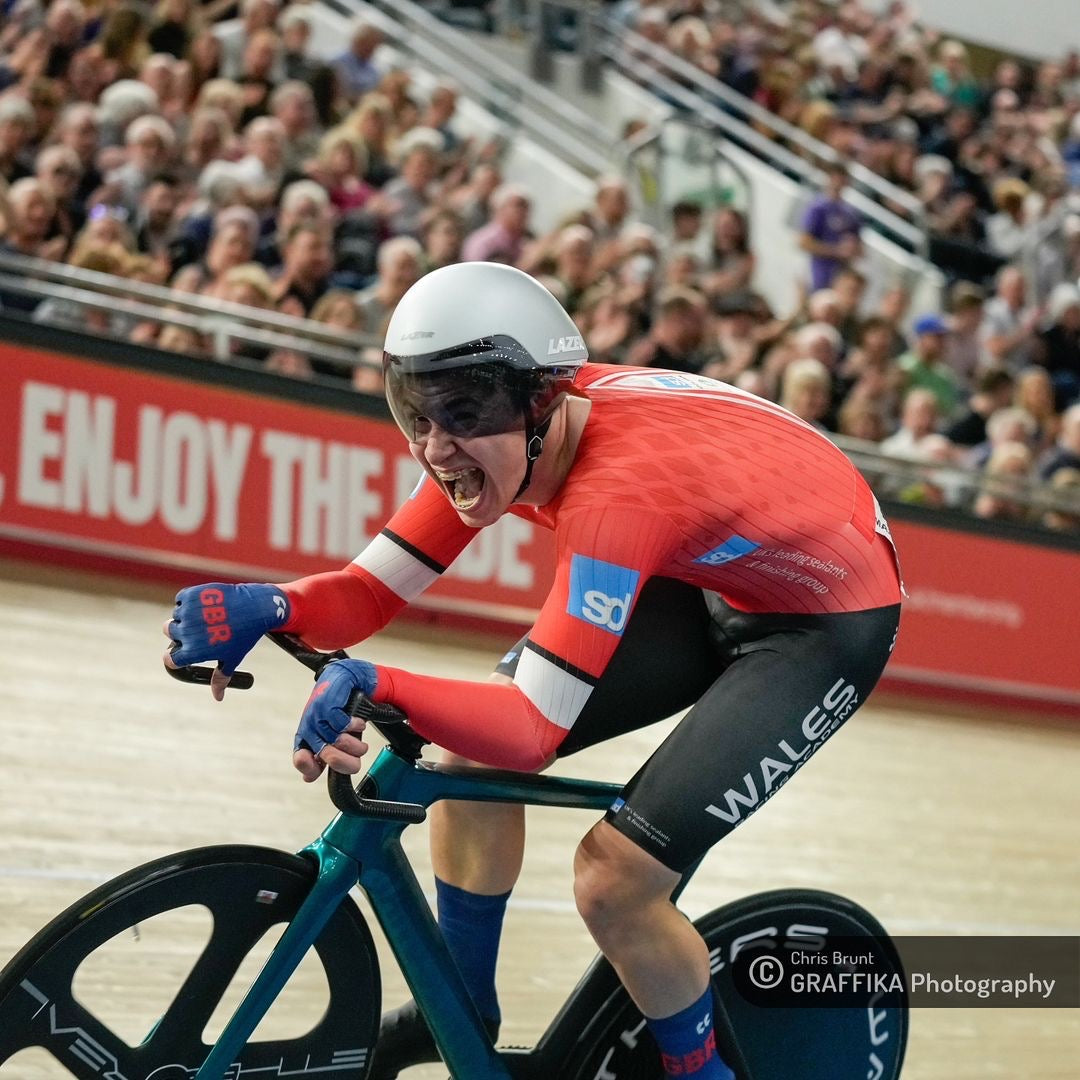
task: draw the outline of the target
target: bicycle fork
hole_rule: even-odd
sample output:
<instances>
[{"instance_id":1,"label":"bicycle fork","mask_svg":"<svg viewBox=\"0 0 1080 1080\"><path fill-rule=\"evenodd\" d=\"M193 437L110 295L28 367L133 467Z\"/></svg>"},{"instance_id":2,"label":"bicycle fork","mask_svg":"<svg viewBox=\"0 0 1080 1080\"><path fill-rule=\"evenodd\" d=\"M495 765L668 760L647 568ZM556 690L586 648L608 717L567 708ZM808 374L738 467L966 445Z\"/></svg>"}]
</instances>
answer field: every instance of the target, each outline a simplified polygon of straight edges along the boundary
<instances>
[{"instance_id":1,"label":"bicycle fork","mask_svg":"<svg viewBox=\"0 0 1080 1080\"><path fill-rule=\"evenodd\" d=\"M309 949L313 946L326 924L358 879L359 868L355 860L326 845L319 853L320 871L311 891L288 926L211 1051L195 1075L194 1080L221 1080L236 1060L260 1021Z\"/></svg>"}]
</instances>

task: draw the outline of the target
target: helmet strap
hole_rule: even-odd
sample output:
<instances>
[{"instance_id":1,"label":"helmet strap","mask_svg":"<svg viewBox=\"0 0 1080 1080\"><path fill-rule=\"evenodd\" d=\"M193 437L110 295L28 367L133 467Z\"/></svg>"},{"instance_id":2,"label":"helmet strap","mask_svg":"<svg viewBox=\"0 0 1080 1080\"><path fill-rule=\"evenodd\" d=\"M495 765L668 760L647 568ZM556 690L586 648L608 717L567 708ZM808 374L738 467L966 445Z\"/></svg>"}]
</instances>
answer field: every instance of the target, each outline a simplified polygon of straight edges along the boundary
<instances>
[{"instance_id":1,"label":"helmet strap","mask_svg":"<svg viewBox=\"0 0 1080 1080\"><path fill-rule=\"evenodd\" d=\"M515 501L525 491L531 480L534 466L543 451L544 439L549 429L552 418L550 414L539 426L534 427L528 417L528 412L526 412L526 424L525 428L526 444L526 467L524 477L514 497Z\"/></svg>"}]
</instances>

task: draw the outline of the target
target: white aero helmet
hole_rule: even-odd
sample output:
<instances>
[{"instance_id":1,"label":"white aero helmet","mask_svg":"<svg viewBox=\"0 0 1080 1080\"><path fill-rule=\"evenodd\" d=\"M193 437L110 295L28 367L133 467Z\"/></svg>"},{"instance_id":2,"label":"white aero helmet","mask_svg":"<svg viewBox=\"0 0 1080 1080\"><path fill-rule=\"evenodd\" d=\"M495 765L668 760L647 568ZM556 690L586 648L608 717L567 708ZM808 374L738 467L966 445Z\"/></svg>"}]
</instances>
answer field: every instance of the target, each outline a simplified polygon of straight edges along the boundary
<instances>
[{"instance_id":1,"label":"white aero helmet","mask_svg":"<svg viewBox=\"0 0 1080 1080\"><path fill-rule=\"evenodd\" d=\"M542 284L520 270L498 263L467 262L436 269L416 282L397 305L387 328L383 357L387 401L396 422L410 442L423 439L434 424L453 437L478 437L523 429L526 437L527 471L519 495L529 483L533 464L540 455L551 414L569 389L576 371L589 357L579 330L558 301Z\"/></svg>"}]
</instances>

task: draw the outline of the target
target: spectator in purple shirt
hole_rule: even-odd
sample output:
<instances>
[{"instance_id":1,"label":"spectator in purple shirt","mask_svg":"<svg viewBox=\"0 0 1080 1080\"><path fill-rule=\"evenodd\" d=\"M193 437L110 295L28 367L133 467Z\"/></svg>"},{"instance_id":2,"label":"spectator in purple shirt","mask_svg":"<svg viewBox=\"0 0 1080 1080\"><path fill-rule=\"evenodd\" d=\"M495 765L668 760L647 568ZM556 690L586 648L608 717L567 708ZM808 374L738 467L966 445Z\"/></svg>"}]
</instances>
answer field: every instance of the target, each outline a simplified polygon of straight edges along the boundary
<instances>
[{"instance_id":1,"label":"spectator in purple shirt","mask_svg":"<svg viewBox=\"0 0 1080 1080\"><path fill-rule=\"evenodd\" d=\"M842 194L847 181L847 170L842 162L834 162L826 166L826 190L812 201L804 216L799 246L810 255L811 292L829 287L838 271L848 265L863 252L860 236L861 219L858 213L843 201Z\"/></svg>"},{"instance_id":2,"label":"spectator in purple shirt","mask_svg":"<svg viewBox=\"0 0 1080 1080\"><path fill-rule=\"evenodd\" d=\"M491 195L492 220L469 234L464 243L462 253L462 261L496 261L515 265L521 257L526 242L529 238L529 222L531 203L527 192L517 185L506 183L496 189Z\"/></svg>"}]
</instances>

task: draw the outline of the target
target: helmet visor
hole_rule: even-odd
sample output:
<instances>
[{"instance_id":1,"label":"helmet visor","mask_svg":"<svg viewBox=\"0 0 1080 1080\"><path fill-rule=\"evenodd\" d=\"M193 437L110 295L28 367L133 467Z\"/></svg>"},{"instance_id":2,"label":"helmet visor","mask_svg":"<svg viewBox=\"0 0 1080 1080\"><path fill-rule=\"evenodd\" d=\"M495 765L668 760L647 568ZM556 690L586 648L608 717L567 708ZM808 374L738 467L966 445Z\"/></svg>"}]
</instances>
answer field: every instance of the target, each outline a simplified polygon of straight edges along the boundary
<instances>
[{"instance_id":1,"label":"helmet visor","mask_svg":"<svg viewBox=\"0 0 1080 1080\"><path fill-rule=\"evenodd\" d=\"M524 429L527 398L522 373L504 365L487 363L451 368L440 372L410 373L390 361L384 364L386 397L395 421L410 441L422 441L435 426L453 437L469 438L486 436Z\"/></svg>"}]
</instances>

